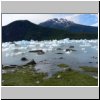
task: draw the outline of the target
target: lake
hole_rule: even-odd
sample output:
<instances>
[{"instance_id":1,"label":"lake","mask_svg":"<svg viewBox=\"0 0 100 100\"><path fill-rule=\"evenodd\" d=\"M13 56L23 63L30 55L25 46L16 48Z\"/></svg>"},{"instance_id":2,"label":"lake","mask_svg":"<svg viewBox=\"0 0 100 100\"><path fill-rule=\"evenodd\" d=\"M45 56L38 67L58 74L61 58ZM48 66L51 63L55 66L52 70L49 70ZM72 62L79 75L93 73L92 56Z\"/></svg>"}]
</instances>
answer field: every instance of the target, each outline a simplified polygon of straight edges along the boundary
<instances>
[{"instance_id":1,"label":"lake","mask_svg":"<svg viewBox=\"0 0 100 100\"><path fill-rule=\"evenodd\" d=\"M57 66L57 65L61 64L65 64L69 65L72 69L79 70L80 70L79 66L85 66L98 67L98 40L85 40L87 39L81 40L69 40L68 38L66 39L59 40L45 41L35 41L33 40L29 41L21 40L23 41L8 42L2 43L2 64L3 66L18 65L18 66L28 64L26 63L30 62L33 58L36 63L37 63L35 66L35 70L38 72L43 72L48 73L49 78L50 77L57 72L62 70L64 69ZM41 54L39 54L35 52L31 52L36 50L41 50L45 53ZM23 57L27 58L27 61L22 61L21 58Z\"/></svg>"}]
</instances>

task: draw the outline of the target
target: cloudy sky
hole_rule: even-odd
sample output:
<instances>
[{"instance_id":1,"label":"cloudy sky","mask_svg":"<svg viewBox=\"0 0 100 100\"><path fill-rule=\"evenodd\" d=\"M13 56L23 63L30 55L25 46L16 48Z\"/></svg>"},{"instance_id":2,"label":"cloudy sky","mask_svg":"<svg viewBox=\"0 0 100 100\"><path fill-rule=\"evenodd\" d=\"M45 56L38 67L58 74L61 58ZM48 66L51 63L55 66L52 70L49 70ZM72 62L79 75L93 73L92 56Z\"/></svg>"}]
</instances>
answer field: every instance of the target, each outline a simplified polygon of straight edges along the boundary
<instances>
[{"instance_id":1,"label":"cloudy sky","mask_svg":"<svg viewBox=\"0 0 100 100\"><path fill-rule=\"evenodd\" d=\"M38 24L45 21L49 19L56 18L65 18L76 23L82 24L85 25L94 26L98 26L98 15L96 14L2 14L2 26L4 26L16 20L28 20L36 24Z\"/></svg>"}]
</instances>

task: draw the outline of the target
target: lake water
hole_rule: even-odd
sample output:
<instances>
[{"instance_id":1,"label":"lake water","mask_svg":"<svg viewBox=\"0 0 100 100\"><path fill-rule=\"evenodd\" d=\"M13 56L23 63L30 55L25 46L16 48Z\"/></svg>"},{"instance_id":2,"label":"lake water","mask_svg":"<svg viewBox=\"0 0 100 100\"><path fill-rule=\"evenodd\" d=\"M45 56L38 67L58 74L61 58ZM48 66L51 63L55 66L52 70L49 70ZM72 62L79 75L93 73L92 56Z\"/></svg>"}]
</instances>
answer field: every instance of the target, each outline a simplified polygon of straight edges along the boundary
<instances>
[{"instance_id":1,"label":"lake water","mask_svg":"<svg viewBox=\"0 0 100 100\"><path fill-rule=\"evenodd\" d=\"M22 40L24 41L10 42L2 43L2 65L6 66L13 65L24 65L29 62L33 59L37 64L35 65L35 69L39 72L44 72L48 73L49 76L51 76L57 72L63 70L63 68L59 68L57 65L61 64L65 64L69 65L72 69L79 70L80 70L79 66L85 66L98 67L98 40L74 40L65 39L61 40L58 41L56 40L50 41L44 41L38 42L40 41L36 41L30 40L32 41L28 41ZM30 52L28 52L34 50L42 50L46 53L40 55L36 53ZM21 58L24 57L28 59L27 61L22 61ZM74 51L68 51L68 49L72 49Z\"/></svg>"}]
</instances>

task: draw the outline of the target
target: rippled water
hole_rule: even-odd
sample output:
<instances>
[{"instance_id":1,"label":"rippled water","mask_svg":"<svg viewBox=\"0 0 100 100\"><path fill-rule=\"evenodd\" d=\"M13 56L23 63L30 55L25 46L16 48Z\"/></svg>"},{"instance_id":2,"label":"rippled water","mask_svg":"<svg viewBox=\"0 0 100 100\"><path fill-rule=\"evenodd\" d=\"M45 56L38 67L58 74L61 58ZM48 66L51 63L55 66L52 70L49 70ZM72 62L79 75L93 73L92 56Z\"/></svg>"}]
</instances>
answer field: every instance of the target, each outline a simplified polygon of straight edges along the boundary
<instances>
[{"instance_id":1,"label":"rippled water","mask_svg":"<svg viewBox=\"0 0 100 100\"><path fill-rule=\"evenodd\" d=\"M40 41L42 42L34 41L20 41L12 43L11 42L7 42L2 44L2 65L6 66L7 65L24 65L29 62L33 59L35 60L37 64L36 63L35 69L39 72L44 72L48 73L49 76L53 76L51 75L63 69L58 67L57 65L60 64L66 64L75 69L79 70L79 66L89 66L98 67L98 40L75 40L63 39L65 40L61 40L57 41L58 40L50 41ZM31 50L43 50L45 53L41 55L36 54L38 53L28 52ZM73 50L76 50L74 51L67 51L65 50L70 48L70 46L74 46ZM23 57L25 57L29 60L27 61L21 61L22 56ZM94 57L96 58L93 58Z\"/></svg>"}]
</instances>

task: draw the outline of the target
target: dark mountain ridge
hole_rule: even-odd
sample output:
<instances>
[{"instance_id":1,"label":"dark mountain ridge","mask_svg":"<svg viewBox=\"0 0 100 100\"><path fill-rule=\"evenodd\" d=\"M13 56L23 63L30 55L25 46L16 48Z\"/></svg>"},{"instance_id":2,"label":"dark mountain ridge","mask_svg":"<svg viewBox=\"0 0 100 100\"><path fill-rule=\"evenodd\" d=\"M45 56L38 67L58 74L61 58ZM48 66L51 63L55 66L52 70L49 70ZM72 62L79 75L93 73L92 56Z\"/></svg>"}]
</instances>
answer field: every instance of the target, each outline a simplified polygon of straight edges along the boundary
<instances>
[{"instance_id":1,"label":"dark mountain ridge","mask_svg":"<svg viewBox=\"0 0 100 100\"><path fill-rule=\"evenodd\" d=\"M74 34L75 32L73 30L72 32L73 27L77 27L73 25L72 28L70 26L70 29L66 29L60 28L51 27L47 26L47 27L40 25L42 24L38 25L37 25L27 20L17 20L19 21L15 21L5 26L2 26L2 42L16 41L25 40L40 40L38 41L45 40L60 39L68 38L73 39L94 39L98 37L97 33L99 32L95 31L94 33L95 27L91 27L83 26L86 27L87 27L87 29L86 30L85 29L82 30L84 30L86 31L87 32L83 33L77 32L76 33L76 34ZM92 32L89 32L87 31L88 29L89 28L94 28L90 30L92 30ZM82 26L78 25L78 27L80 26L81 28ZM96 29L97 31L97 26Z\"/></svg>"}]
</instances>

